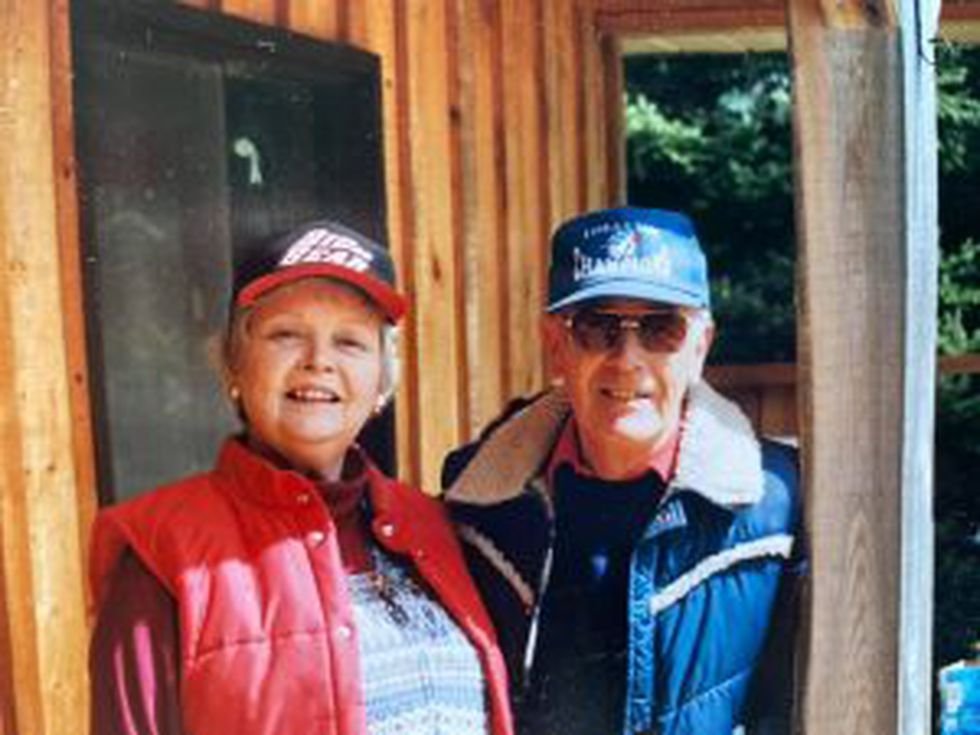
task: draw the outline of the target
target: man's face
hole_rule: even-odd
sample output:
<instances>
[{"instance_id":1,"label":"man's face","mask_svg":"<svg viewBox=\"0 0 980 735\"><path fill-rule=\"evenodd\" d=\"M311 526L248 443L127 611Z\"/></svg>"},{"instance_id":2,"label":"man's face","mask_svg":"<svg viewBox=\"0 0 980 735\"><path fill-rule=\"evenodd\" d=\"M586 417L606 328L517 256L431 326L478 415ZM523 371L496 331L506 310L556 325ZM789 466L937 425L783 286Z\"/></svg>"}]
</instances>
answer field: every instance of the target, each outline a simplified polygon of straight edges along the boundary
<instances>
[{"instance_id":1,"label":"man's face","mask_svg":"<svg viewBox=\"0 0 980 735\"><path fill-rule=\"evenodd\" d=\"M668 438L679 425L683 400L689 386L698 380L713 336L713 328L708 313L628 299L616 299L588 305L560 314L546 316L544 328L554 373L565 385L577 422L586 458L596 465L597 453L608 459L621 455L624 459L648 454Z\"/></svg>"}]
</instances>

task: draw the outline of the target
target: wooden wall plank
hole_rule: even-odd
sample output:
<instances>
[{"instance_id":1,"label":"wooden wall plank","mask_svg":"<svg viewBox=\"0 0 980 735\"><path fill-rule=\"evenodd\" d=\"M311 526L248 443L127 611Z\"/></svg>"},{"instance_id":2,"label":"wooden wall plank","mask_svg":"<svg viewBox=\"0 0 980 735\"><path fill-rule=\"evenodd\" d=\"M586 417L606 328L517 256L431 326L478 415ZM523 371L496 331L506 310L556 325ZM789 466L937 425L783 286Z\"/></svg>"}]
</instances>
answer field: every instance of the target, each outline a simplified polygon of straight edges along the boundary
<instances>
[{"instance_id":1,"label":"wooden wall plank","mask_svg":"<svg viewBox=\"0 0 980 735\"><path fill-rule=\"evenodd\" d=\"M596 24L601 32L630 35L675 31L703 31L707 29L722 29L726 31L756 28L782 28L785 22L785 0L595 0Z\"/></svg>"},{"instance_id":2,"label":"wooden wall plank","mask_svg":"<svg viewBox=\"0 0 980 735\"><path fill-rule=\"evenodd\" d=\"M407 115L407 95L405 85L405 61L398 30L401 17L397 0L376 0L369 3L347 0L347 36L349 41L378 55L381 63L383 137L388 234L388 241L398 274L399 287L410 296L412 313L419 308L413 281L414 272L410 245L404 233L412 231L406 221L410 214L405 205L408 189L408 157L410 141L405 122ZM409 482L421 484L419 420L418 384L419 378L415 320L406 318L401 342L402 376L396 399L396 448L400 477Z\"/></svg>"},{"instance_id":3,"label":"wooden wall plank","mask_svg":"<svg viewBox=\"0 0 980 735\"><path fill-rule=\"evenodd\" d=\"M423 487L437 489L443 455L460 442L465 398L462 302L459 290L452 183L455 152L451 145L450 114L450 76L456 73L448 52L447 12L444 0L407 4L401 25L404 46L406 115L403 123L409 137L406 168L408 187L402 190L406 209L406 237L412 249L414 301L415 345L418 356L418 398L420 410L416 427L420 441L419 472Z\"/></svg>"},{"instance_id":4,"label":"wooden wall plank","mask_svg":"<svg viewBox=\"0 0 980 735\"><path fill-rule=\"evenodd\" d=\"M827 25L819 0L790 3L795 103L794 122L798 177L797 202L801 403L804 481L812 560L810 620L803 716L807 735L929 731L928 717L917 728L899 728L899 696L907 671L900 668L899 620L924 605L927 614L915 617L918 624L928 618L929 596L920 583L923 568L910 575L904 556L910 540L922 541L932 533L928 511L913 521L907 515L912 506L922 508L923 485L905 483L901 474L910 454L928 456L930 442L909 443L902 418L910 407L921 418L921 407L908 402L913 391L921 401L931 402L934 387L918 378L912 392L906 382L916 354L935 355L935 337L906 342L906 329L915 334L923 324L922 300L911 293L905 276L918 270L909 259L916 248L935 248L935 241L912 242L904 213L917 205L918 192L906 181L905 158L915 146L929 146L935 139L906 140L907 113L921 102L920 90L907 86L902 59L920 63L918 52L902 53L901 34L890 28ZM920 690L912 696L928 704L928 664L914 675ZM907 600L903 586L911 581L919 592L918 599ZM881 329L881 324L903 325L907 328ZM921 278L935 277L926 267Z\"/></svg>"},{"instance_id":5,"label":"wooden wall plank","mask_svg":"<svg viewBox=\"0 0 980 735\"><path fill-rule=\"evenodd\" d=\"M7 2L0 31L0 271L0 545L3 645L3 701L13 702L13 722L4 724L10 731L35 735L70 735L86 720L88 710L85 665L87 638L72 435L58 244L51 88L51 4L26 1ZM10 707L3 707L4 717L9 720Z\"/></svg>"},{"instance_id":6,"label":"wooden wall plank","mask_svg":"<svg viewBox=\"0 0 980 735\"><path fill-rule=\"evenodd\" d=\"M619 39L611 34L601 34L600 39L600 58L604 99L603 108L605 112L604 133L606 196L609 203L625 204L627 200L627 186L624 95L624 73L622 57L622 45Z\"/></svg>"},{"instance_id":7,"label":"wooden wall plank","mask_svg":"<svg viewBox=\"0 0 980 735\"><path fill-rule=\"evenodd\" d=\"M584 128L582 132L585 145L584 175L586 180L585 187L586 197L585 208L592 209L609 206L612 202L608 188L607 143L606 122L609 113L606 108L607 97L605 87L606 76L602 51L602 35L595 25L593 0L579 0L580 6L581 33L582 81L584 88Z\"/></svg>"},{"instance_id":8,"label":"wooden wall plank","mask_svg":"<svg viewBox=\"0 0 980 735\"><path fill-rule=\"evenodd\" d=\"M219 0L219 8L224 13L262 24L275 25L277 17L277 0Z\"/></svg>"},{"instance_id":9,"label":"wooden wall plank","mask_svg":"<svg viewBox=\"0 0 980 735\"><path fill-rule=\"evenodd\" d=\"M499 4L492 0L457 0L459 116L460 175L456 189L461 193L460 217L463 254L469 412L465 435L470 439L498 414L505 400L504 328L507 322L505 290L507 273L500 255L504 241L504 172L503 165L502 84L500 76L501 21Z\"/></svg>"},{"instance_id":10,"label":"wooden wall plank","mask_svg":"<svg viewBox=\"0 0 980 735\"><path fill-rule=\"evenodd\" d=\"M317 38L328 40L340 40L344 34L344 16L343 11L346 4L343 0L288 0L285 9L285 25L292 30Z\"/></svg>"},{"instance_id":11,"label":"wooden wall plank","mask_svg":"<svg viewBox=\"0 0 980 735\"><path fill-rule=\"evenodd\" d=\"M543 373L537 320L543 301L542 285L547 240L546 223L540 216L546 204L543 195L547 172L538 84L539 54L537 18L534 5L521 0L500 0L502 29L503 98L505 181L507 282L508 286L507 367L506 393L510 396L530 393L541 385Z\"/></svg>"},{"instance_id":12,"label":"wooden wall plank","mask_svg":"<svg viewBox=\"0 0 980 735\"><path fill-rule=\"evenodd\" d=\"M547 96L546 117L546 130L550 167L549 176L551 221L548 228L549 234L559 223L580 212L579 181L582 163L579 154L580 125L582 114L583 97L577 63L578 55L577 51L578 19L574 0L543 0L545 39L543 61L545 65L544 76Z\"/></svg>"}]
</instances>

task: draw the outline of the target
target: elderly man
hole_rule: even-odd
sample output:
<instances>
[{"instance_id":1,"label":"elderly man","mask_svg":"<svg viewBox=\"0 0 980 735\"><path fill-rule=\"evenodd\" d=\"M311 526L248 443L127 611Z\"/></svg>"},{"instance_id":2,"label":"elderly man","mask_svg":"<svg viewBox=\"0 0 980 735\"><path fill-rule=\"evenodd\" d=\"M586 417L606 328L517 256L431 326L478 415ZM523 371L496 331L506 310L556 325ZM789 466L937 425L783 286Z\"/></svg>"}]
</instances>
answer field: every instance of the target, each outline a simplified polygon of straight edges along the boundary
<instances>
[{"instance_id":1,"label":"elderly man","mask_svg":"<svg viewBox=\"0 0 980 735\"><path fill-rule=\"evenodd\" d=\"M543 338L554 376L554 389L513 407L475 443L451 454L444 469L446 496L473 571L497 628L511 671L521 730L528 735L611 735L615 734L706 735L783 732L789 723L794 591L801 568L796 454L791 448L757 438L744 413L702 381L702 369L713 338L706 262L689 219L675 212L625 208L594 212L568 221L554 233Z\"/></svg>"}]
</instances>

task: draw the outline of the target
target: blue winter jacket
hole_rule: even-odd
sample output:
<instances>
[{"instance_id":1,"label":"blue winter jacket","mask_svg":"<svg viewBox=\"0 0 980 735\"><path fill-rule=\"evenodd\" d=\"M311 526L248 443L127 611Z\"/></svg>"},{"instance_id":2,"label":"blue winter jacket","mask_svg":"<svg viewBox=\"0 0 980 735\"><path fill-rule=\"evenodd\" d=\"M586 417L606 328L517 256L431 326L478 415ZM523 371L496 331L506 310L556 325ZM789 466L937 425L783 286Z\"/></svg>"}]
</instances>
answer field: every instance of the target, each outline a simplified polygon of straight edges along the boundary
<instances>
[{"instance_id":1,"label":"blue winter jacket","mask_svg":"<svg viewBox=\"0 0 980 735\"><path fill-rule=\"evenodd\" d=\"M772 734L790 731L797 581L803 569L796 451L788 446L757 439L742 411L702 382L689 391L676 473L631 558L628 609L629 632L624 734L691 735ZM560 394L549 393L500 420L478 442L449 456L444 471L445 492L474 576L497 627L515 686L515 703L520 720L521 682L525 682L533 661L537 619L547 582L554 533L552 489L547 487L544 469L570 409Z\"/></svg>"}]
</instances>

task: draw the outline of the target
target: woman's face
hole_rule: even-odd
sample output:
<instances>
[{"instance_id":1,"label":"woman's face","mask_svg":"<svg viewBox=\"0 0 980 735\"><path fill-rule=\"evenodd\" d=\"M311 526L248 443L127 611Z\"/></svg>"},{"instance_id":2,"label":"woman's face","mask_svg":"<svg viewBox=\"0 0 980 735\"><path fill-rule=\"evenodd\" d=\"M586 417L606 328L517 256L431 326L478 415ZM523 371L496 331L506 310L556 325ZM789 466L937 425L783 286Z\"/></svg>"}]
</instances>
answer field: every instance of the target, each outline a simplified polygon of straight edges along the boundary
<instances>
[{"instance_id":1,"label":"woman's face","mask_svg":"<svg viewBox=\"0 0 980 735\"><path fill-rule=\"evenodd\" d=\"M372 413L380 397L382 376L381 314L361 292L336 281L309 278L276 289L256 303L246 321L229 370L232 386L237 388L250 437L272 449L298 469L330 479L339 478L345 454Z\"/></svg>"}]
</instances>

